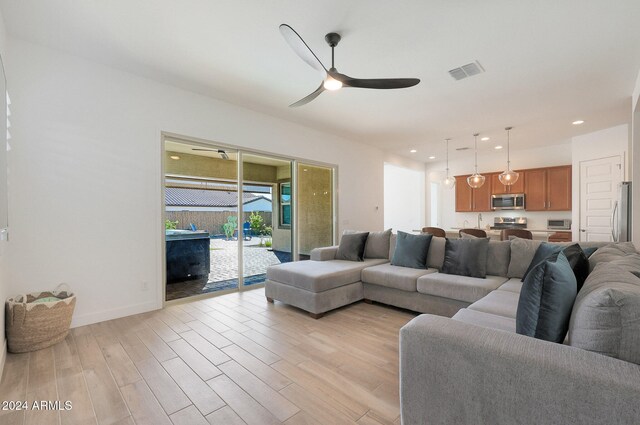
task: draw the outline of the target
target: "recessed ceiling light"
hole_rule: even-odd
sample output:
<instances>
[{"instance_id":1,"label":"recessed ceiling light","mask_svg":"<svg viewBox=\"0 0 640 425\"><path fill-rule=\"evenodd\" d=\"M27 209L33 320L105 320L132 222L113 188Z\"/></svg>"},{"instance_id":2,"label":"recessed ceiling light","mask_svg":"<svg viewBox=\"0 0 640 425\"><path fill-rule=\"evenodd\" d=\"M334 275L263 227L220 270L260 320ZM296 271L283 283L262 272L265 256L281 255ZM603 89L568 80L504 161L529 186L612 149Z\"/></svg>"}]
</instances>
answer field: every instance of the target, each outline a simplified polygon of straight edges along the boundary
<instances>
[{"instance_id":1,"label":"recessed ceiling light","mask_svg":"<svg viewBox=\"0 0 640 425\"><path fill-rule=\"evenodd\" d=\"M577 121L573 121L572 124L575 125L580 125L584 123L584 120L575 120Z\"/></svg>"},{"instance_id":2,"label":"recessed ceiling light","mask_svg":"<svg viewBox=\"0 0 640 425\"><path fill-rule=\"evenodd\" d=\"M412 149L411 148L410 153L415 153L418 151L416 149Z\"/></svg>"},{"instance_id":3,"label":"recessed ceiling light","mask_svg":"<svg viewBox=\"0 0 640 425\"><path fill-rule=\"evenodd\" d=\"M494 149L499 150L503 148L503 146L499 145L498 145L494 147Z\"/></svg>"},{"instance_id":4,"label":"recessed ceiling light","mask_svg":"<svg viewBox=\"0 0 640 425\"><path fill-rule=\"evenodd\" d=\"M483 137L479 140L483 141L487 141L490 140L490 137Z\"/></svg>"},{"instance_id":5,"label":"recessed ceiling light","mask_svg":"<svg viewBox=\"0 0 640 425\"><path fill-rule=\"evenodd\" d=\"M169 157L172 159L175 160L180 160L180 156L174 155L173 155Z\"/></svg>"},{"instance_id":6,"label":"recessed ceiling light","mask_svg":"<svg viewBox=\"0 0 640 425\"><path fill-rule=\"evenodd\" d=\"M429 156L428 159L434 159L437 157L433 156Z\"/></svg>"}]
</instances>

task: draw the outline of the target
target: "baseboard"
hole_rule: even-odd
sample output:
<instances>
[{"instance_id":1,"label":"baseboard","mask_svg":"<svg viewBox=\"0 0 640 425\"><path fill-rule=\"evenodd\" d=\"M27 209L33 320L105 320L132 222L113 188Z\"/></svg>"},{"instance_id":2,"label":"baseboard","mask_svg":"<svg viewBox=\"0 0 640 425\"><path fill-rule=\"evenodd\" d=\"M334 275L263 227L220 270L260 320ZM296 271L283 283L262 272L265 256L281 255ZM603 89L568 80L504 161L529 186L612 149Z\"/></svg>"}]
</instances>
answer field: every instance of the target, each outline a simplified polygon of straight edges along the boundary
<instances>
[{"instance_id":1,"label":"baseboard","mask_svg":"<svg viewBox=\"0 0 640 425\"><path fill-rule=\"evenodd\" d=\"M4 339L1 352L0 353L0 379L2 378L7 354L7 341L8 340Z\"/></svg>"},{"instance_id":2,"label":"baseboard","mask_svg":"<svg viewBox=\"0 0 640 425\"><path fill-rule=\"evenodd\" d=\"M71 329L77 327L128 316L155 310L162 308L154 301L128 306L120 308L80 315L74 315L71 325Z\"/></svg>"}]
</instances>

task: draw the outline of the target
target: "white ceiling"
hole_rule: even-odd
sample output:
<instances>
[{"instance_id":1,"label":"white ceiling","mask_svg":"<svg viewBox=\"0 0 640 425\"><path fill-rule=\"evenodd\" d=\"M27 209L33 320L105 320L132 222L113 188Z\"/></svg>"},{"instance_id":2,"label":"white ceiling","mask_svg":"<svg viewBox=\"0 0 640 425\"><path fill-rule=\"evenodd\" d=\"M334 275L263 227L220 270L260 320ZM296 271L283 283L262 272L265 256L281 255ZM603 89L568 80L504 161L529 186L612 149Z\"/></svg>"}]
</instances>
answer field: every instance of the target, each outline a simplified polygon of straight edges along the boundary
<instances>
[{"instance_id":1,"label":"white ceiling","mask_svg":"<svg viewBox=\"0 0 640 425\"><path fill-rule=\"evenodd\" d=\"M505 140L504 126L513 124L512 140L514 149L567 142L572 136L630 121L630 98L640 65L640 0L631 0L449 1L404 1L372 0L342 1L280 0L276 1L136 0L83 1L71 0L0 0L0 6L10 35L82 56L114 67L343 136L423 161L433 154L442 159L445 137L453 137L452 148L472 144L471 134L476 131L493 138L479 147L487 151ZM323 38L327 32L337 31L344 37L336 51L336 66L340 72L360 78L417 77L423 81L416 87L400 90L347 89L323 95L307 105L293 110L286 106L313 91L320 83L318 74L293 53L277 29L284 22L296 29L328 68L331 53ZM459 81L453 80L446 71L476 60L482 64L487 73ZM583 126L571 126L571 120L585 119ZM408 154L410 148L418 148L418 154Z\"/></svg>"}]
</instances>

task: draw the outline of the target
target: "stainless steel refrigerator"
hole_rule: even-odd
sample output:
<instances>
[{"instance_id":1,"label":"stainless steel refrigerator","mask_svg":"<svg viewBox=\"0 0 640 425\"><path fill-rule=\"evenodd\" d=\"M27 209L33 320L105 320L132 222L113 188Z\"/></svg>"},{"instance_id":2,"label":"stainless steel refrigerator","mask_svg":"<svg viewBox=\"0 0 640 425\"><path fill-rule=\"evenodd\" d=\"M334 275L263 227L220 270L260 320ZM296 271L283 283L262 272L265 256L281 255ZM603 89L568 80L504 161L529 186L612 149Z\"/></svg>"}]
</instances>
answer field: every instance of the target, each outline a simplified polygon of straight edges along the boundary
<instances>
[{"instance_id":1,"label":"stainless steel refrigerator","mask_svg":"<svg viewBox=\"0 0 640 425\"><path fill-rule=\"evenodd\" d=\"M632 234L631 223L632 214L631 213L632 204L631 199L632 194L631 187L631 182L621 182L618 187L618 199L615 203L613 213L611 218L612 224L612 234L614 242L624 242L631 241Z\"/></svg>"}]
</instances>

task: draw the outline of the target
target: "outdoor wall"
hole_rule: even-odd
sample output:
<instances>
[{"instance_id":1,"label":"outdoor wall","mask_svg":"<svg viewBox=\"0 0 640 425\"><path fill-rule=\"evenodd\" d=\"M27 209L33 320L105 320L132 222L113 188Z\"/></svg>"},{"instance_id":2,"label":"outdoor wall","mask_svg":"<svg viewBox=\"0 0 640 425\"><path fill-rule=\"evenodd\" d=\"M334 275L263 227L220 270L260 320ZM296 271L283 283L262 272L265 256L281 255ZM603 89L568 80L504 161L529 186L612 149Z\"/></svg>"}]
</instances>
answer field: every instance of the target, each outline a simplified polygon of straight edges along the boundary
<instances>
[{"instance_id":1,"label":"outdoor wall","mask_svg":"<svg viewBox=\"0 0 640 425\"><path fill-rule=\"evenodd\" d=\"M301 164L298 167L298 212L299 244L298 250L300 254L309 255L313 248L333 245L333 216L332 212L333 206L332 172L330 168L312 166Z\"/></svg>"},{"instance_id":2,"label":"outdoor wall","mask_svg":"<svg viewBox=\"0 0 640 425\"><path fill-rule=\"evenodd\" d=\"M211 235L224 235L222 227L224 223L226 223L229 216L237 216L237 212L219 211L166 211L166 220L178 221L178 229L188 229L191 222L200 230L206 230ZM257 213L263 217L265 226L272 226L272 213L264 211ZM250 218L251 212L244 212L244 220L240 220L239 226Z\"/></svg>"},{"instance_id":3,"label":"outdoor wall","mask_svg":"<svg viewBox=\"0 0 640 425\"><path fill-rule=\"evenodd\" d=\"M339 231L345 228L382 230L383 166L386 155L379 149L137 76L51 49L15 39L9 39L7 75L13 102L13 136L9 198L12 248L8 255L10 294L51 288L63 281L71 285L79 296L73 326L160 308L164 286L162 257L164 240L162 185L163 131L270 152L339 165Z\"/></svg>"}]
</instances>

